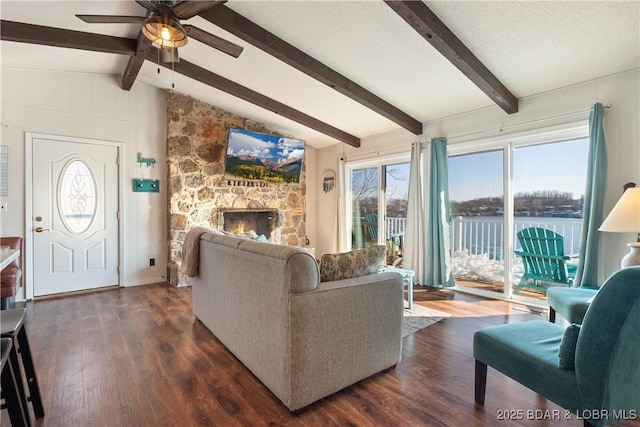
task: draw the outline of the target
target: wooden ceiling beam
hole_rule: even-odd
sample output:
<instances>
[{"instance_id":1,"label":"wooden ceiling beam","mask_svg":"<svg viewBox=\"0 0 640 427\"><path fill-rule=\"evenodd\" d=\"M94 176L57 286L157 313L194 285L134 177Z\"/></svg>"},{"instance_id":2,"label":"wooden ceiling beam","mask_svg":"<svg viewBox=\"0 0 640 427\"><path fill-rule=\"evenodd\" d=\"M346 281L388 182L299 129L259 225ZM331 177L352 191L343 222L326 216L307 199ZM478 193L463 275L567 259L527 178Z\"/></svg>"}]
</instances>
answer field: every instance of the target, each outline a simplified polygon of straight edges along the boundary
<instances>
[{"instance_id":1,"label":"wooden ceiling beam","mask_svg":"<svg viewBox=\"0 0 640 427\"><path fill-rule=\"evenodd\" d=\"M404 128L417 135L422 134L422 123L332 69L234 11L223 5L203 11L199 16L253 45L341 93L392 121Z\"/></svg>"},{"instance_id":2,"label":"wooden ceiling beam","mask_svg":"<svg viewBox=\"0 0 640 427\"><path fill-rule=\"evenodd\" d=\"M136 52L136 41L132 39L70 30L51 27L1 20L0 23L0 39L8 41L35 44L100 52L134 56Z\"/></svg>"},{"instance_id":3,"label":"wooden ceiling beam","mask_svg":"<svg viewBox=\"0 0 640 427\"><path fill-rule=\"evenodd\" d=\"M458 38L422 1L400 0L383 0L393 10L427 41L464 74L499 106L509 114L518 112L518 100Z\"/></svg>"},{"instance_id":4,"label":"wooden ceiling beam","mask_svg":"<svg viewBox=\"0 0 640 427\"><path fill-rule=\"evenodd\" d=\"M123 90L129 91L132 87L136 79L145 60L147 53L152 46L152 42L141 32L140 32L137 39L137 45L136 54L130 58L123 74L121 86Z\"/></svg>"},{"instance_id":5,"label":"wooden ceiling beam","mask_svg":"<svg viewBox=\"0 0 640 427\"><path fill-rule=\"evenodd\" d=\"M100 52L120 54L132 57L128 64L123 76L122 87L126 90L132 86L144 61L148 60L155 63L158 55L157 49L146 45L145 36L139 35L138 40L35 25L3 20L0 20L0 36L2 40ZM288 106L187 61L182 59L172 67L176 72L266 109L352 146L359 147L361 142L359 138L292 108ZM160 64L167 68L171 70L171 64Z\"/></svg>"},{"instance_id":6,"label":"wooden ceiling beam","mask_svg":"<svg viewBox=\"0 0 640 427\"><path fill-rule=\"evenodd\" d=\"M296 122L355 147L360 147L360 139L350 134L321 121L268 97L187 61L182 59L178 62L173 64L173 71L239 98ZM157 48L152 48L146 55L146 59L153 62L157 56ZM170 70L171 64L162 64L159 64Z\"/></svg>"},{"instance_id":7,"label":"wooden ceiling beam","mask_svg":"<svg viewBox=\"0 0 640 427\"><path fill-rule=\"evenodd\" d=\"M185 20L200 14L205 10L219 5L225 2L227 0L204 0L192 1L184 0L171 8L176 17L182 20Z\"/></svg>"}]
</instances>

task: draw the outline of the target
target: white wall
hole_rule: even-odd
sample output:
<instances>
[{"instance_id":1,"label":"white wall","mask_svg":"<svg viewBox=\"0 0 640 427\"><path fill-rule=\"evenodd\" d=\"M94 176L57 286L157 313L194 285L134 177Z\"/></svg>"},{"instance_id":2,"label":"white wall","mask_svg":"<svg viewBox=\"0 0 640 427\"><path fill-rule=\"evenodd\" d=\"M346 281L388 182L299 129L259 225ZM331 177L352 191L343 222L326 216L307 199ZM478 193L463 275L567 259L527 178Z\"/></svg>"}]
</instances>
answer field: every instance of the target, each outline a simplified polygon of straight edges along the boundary
<instances>
[{"instance_id":1,"label":"white wall","mask_svg":"<svg viewBox=\"0 0 640 427\"><path fill-rule=\"evenodd\" d=\"M1 200L9 206L7 212L0 212L0 235L25 237L25 132L61 135L121 142L124 148L121 163L125 179L119 188L125 195L121 213L124 229L124 263L121 267L121 285L128 286L165 281L167 256L166 139L166 92L137 81L130 92L120 90L119 77L108 75L6 68L2 68L1 106L2 144L9 146L9 196ZM132 178L149 178L160 179L160 193L132 193ZM138 152L157 161L155 168L139 167L136 158ZM149 258L155 258L156 264L153 268L149 266Z\"/></svg>"},{"instance_id":2,"label":"white wall","mask_svg":"<svg viewBox=\"0 0 640 427\"><path fill-rule=\"evenodd\" d=\"M338 230L337 215L338 193L339 189L337 185L332 191L326 193L322 191L318 191L317 196L317 202L315 206L310 208L316 211L317 216L316 221L317 236L316 240L312 242L311 246L315 247L316 258L322 254L328 252L338 252ZM343 150L346 144L338 144L317 151L316 161L317 177L315 186L318 188L322 185L322 176L329 170L334 171L338 177L339 158L343 155Z\"/></svg>"},{"instance_id":3,"label":"white wall","mask_svg":"<svg viewBox=\"0 0 640 427\"><path fill-rule=\"evenodd\" d=\"M447 136L451 145L488 137L546 127L588 118L588 111L594 103L611 104L613 108L605 110L604 120L607 155L606 189L604 205L605 216L609 212L622 193L622 185L627 182L640 183L640 69L629 71L519 100L519 113L508 115L496 106L478 110L424 123L422 138L401 130L363 139L360 149L344 146L344 156L349 160L380 156L410 150L411 142L428 140L433 137ZM600 281L619 268L620 260L628 250L625 244L635 240L634 234L601 233ZM318 230L334 229L336 220L335 215L323 214L330 209L321 205L322 199L318 196ZM326 149L318 152L318 166L335 164L343 151ZM317 249L320 253L337 250L334 242L324 241ZM528 123L536 120L528 125L511 127L501 132L491 130L505 126ZM545 119L583 111L583 113L552 120Z\"/></svg>"},{"instance_id":4,"label":"white wall","mask_svg":"<svg viewBox=\"0 0 640 427\"><path fill-rule=\"evenodd\" d=\"M310 242L310 247L315 247L317 240L317 230L316 226L318 217L316 208L318 194L320 194L319 188L321 184L319 182L317 167L317 150L308 146L305 149L305 178L306 192L305 196L306 216L306 229L307 237Z\"/></svg>"}]
</instances>

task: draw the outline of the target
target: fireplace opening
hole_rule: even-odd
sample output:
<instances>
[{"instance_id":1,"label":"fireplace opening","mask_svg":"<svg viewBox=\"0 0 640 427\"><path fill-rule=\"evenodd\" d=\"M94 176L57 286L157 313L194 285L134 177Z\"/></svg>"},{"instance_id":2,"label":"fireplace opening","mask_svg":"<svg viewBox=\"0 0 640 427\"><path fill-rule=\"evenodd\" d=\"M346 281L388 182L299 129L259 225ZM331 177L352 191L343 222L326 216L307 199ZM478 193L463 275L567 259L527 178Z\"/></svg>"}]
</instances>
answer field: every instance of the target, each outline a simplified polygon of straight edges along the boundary
<instances>
[{"instance_id":1,"label":"fireplace opening","mask_svg":"<svg viewBox=\"0 0 640 427\"><path fill-rule=\"evenodd\" d=\"M278 210L256 210L248 209L230 210L222 210L223 227L221 228L225 231L237 234L244 234L253 231L259 236L263 234L268 241L272 241L272 237L277 226L278 222Z\"/></svg>"}]
</instances>

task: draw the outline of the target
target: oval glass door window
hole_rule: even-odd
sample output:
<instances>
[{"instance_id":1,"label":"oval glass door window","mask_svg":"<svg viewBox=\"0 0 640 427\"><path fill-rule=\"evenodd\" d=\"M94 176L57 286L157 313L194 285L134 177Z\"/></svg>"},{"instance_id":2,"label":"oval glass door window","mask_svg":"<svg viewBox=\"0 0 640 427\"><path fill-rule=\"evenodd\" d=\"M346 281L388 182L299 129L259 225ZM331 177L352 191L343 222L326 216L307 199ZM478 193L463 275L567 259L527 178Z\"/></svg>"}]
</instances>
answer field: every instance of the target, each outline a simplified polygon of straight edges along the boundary
<instances>
[{"instance_id":1,"label":"oval glass door window","mask_svg":"<svg viewBox=\"0 0 640 427\"><path fill-rule=\"evenodd\" d=\"M95 179L89 167L82 161L77 159L69 162L64 168L60 176L58 191L58 198L60 213L63 222L67 229L73 233L81 233L87 230L95 218L97 202L97 191Z\"/></svg>"}]
</instances>

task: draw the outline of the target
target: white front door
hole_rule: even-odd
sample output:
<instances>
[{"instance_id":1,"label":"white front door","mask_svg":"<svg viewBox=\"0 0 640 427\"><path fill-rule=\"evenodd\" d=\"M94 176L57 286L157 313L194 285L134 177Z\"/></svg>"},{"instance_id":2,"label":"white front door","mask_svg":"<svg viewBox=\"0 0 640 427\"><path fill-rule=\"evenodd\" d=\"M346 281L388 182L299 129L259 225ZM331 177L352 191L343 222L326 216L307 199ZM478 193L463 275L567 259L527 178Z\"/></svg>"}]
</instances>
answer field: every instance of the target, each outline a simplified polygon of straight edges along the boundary
<instances>
[{"instance_id":1,"label":"white front door","mask_svg":"<svg viewBox=\"0 0 640 427\"><path fill-rule=\"evenodd\" d=\"M119 147L113 144L87 143L66 140L62 137L34 137L32 141L32 200L33 282L34 296L38 296L110 286L119 284L118 259L118 161Z\"/></svg>"}]
</instances>

